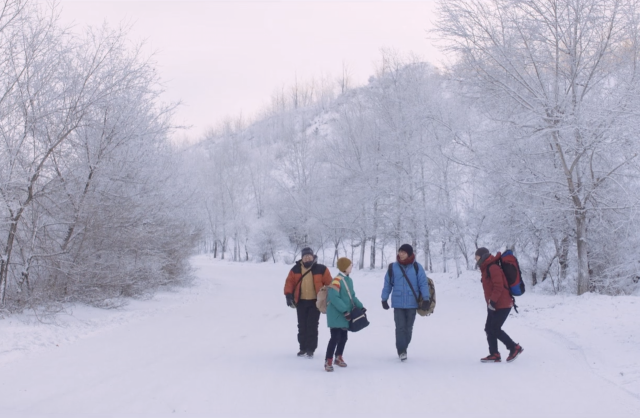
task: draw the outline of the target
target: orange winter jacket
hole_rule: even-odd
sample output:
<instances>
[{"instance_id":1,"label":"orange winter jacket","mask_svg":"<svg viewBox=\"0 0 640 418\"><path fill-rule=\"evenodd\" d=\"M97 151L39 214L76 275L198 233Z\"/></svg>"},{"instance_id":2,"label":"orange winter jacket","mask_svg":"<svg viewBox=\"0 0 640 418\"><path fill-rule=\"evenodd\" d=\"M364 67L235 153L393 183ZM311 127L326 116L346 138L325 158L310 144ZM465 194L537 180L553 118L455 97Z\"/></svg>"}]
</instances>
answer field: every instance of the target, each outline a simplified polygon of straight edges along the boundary
<instances>
[{"instance_id":1,"label":"orange winter jacket","mask_svg":"<svg viewBox=\"0 0 640 418\"><path fill-rule=\"evenodd\" d=\"M513 299L509 291L508 284L504 273L497 263L500 258L501 254L497 252L496 256L490 255L482 264L480 268L482 276L481 280L484 292L485 299L488 304L489 300L495 303L495 309L513 308Z\"/></svg>"},{"instance_id":2,"label":"orange winter jacket","mask_svg":"<svg viewBox=\"0 0 640 418\"><path fill-rule=\"evenodd\" d=\"M284 291L284 295L293 294L295 303L297 304L300 298L302 277L301 266L301 260L298 260L292 269L291 269L285 282ZM312 275L316 293L317 294L323 285L331 285L332 277L328 268L321 264L314 264L311 268L309 275Z\"/></svg>"}]
</instances>

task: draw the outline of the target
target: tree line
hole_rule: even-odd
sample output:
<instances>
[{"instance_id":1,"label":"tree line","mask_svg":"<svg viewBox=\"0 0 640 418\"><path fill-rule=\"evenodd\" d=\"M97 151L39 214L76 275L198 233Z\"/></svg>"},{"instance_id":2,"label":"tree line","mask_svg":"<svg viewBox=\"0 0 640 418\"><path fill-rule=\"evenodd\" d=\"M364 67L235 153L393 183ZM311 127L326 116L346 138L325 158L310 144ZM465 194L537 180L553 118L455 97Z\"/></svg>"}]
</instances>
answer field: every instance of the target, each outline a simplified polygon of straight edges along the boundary
<instances>
[{"instance_id":1,"label":"tree line","mask_svg":"<svg viewBox=\"0 0 640 418\"><path fill-rule=\"evenodd\" d=\"M178 175L179 157L168 139L173 129L171 118L174 106L160 103L161 85L152 62L140 47L129 43L126 30L104 27L72 32L60 24L57 7L23 0L4 0L0 14L0 307L9 311L32 307L57 307L60 303L78 301L106 307L120 305L124 297L145 295L161 285L179 282L188 277L188 258L198 238L198 231L184 214L189 195Z\"/></svg>"},{"instance_id":2,"label":"tree line","mask_svg":"<svg viewBox=\"0 0 640 418\"><path fill-rule=\"evenodd\" d=\"M187 150L193 178L199 178L198 218L203 226L200 250L231 260L291 261L309 244L335 261L340 254L351 257L361 268L385 268L402 242L411 242L427 270L460 272L474 267L473 252L482 245L496 251L514 248L529 284L577 294L593 291L615 294L635 291L640 277L640 234L636 220L639 193L638 136L640 129L638 4L630 0L451 0L440 2L434 36L438 38L451 64L437 68L421 58L384 51L375 73L364 86L345 88L345 73L340 80L299 83L274 95L271 106L252 121L233 119L210 131L200 143Z\"/></svg>"}]
</instances>

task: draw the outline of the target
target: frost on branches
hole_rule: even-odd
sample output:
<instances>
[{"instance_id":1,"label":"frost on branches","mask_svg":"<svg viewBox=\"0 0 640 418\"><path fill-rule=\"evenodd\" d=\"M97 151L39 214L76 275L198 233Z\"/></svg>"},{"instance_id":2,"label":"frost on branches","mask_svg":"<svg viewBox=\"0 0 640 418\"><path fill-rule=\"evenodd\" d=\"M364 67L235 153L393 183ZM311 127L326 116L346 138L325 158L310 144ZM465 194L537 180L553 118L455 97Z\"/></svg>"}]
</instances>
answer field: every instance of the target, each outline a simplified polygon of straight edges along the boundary
<instances>
[{"instance_id":1,"label":"frost on branches","mask_svg":"<svg viewBox=\"0 0 640 418\"><path fill-rule=\"evenodd\" d=\"M439 69L416 57L408 57L384 50L376 72L365 86L351 86L346 70L338 80L324 78L296 84L273 95L272 105L254 120L231 120L211 132L190 151L201 190L197 207L205 230L200 250L233 260L292 261L303 246L312 245L329 265L341 255L351 257L359 268L385 268L402 242L411 243L427 269L459 273L474 266L473 251L483 245L495 252L513 248L520 259L528 285L541 286L547 291L578 293L593 291L616 294L636 291L640 277L640 235L635 218L639 203L638 156L640 124L638 6L632 1L453 0L440 3L435 35L449 55L451 66Z\"/></svg>"},{"instance_id":2,"label":"frost on branches","mask_svg":"<svg viewBox=\"0 0 640 418\"><path fill-rule=\"evenodd\" d=\"M177 203L181 198L171 180L173 157L167 141L171 109L158 105L159 82L151 64L138 49L128 44L123 31L106 28L88 29L81 35L74 35L58 26L56 9L16 0L6 1L0 19L0 172L0 305L7 310L43 306L58 302L79 301L101 306L119 304L122 297L148 293L158 286L183 279L188 269L187 258L196 236L187 222L183 221Z\"/></svg>"}]
</instances>

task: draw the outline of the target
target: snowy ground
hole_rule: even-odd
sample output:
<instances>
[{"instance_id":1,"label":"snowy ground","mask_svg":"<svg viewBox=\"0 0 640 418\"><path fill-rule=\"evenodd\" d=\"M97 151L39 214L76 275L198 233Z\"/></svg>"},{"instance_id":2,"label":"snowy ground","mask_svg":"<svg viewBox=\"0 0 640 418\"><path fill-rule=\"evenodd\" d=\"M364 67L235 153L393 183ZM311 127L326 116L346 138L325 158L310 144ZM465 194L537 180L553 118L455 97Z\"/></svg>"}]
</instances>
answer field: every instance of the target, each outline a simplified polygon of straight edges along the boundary
<instances>
[{"instance_id":1,"label":"snowy ground","mask_svg":"<svg viewBox=\"0 0 640 418\"><path fill-rule=\"evenodd\" d=\"M289 265L220 262L201 256L193 259L199 275L194 286L174 293L163 293L148 301L134 301L124 309L109 311L80 307L57 317L54 324L45 324L28 315L0 320L0 417L75 416L93 417L165 416L262 417L396 416L479 417L597 417L640 417L640 297L632 296L615 298L591 295L579 297L537 295L531 292L520 298L521 315L512 315L504 328L526 350L514 363L482 364L477 359L487 354L483 330L485 310L477 274L472 271L457 279L444 274L434 274L439 301L433 317L417 318L407 363L400 363L395 354L393 314L380 308L381 272L354 272L356 291L368 310L372 326L356 334L350 333L345 355L349 367L327 374L323 369L323 353L329 336L324 316L321 320L320 346L313 360L297 358L295 311L286 307L282 289Z\"/></svg>"}]
</instances>

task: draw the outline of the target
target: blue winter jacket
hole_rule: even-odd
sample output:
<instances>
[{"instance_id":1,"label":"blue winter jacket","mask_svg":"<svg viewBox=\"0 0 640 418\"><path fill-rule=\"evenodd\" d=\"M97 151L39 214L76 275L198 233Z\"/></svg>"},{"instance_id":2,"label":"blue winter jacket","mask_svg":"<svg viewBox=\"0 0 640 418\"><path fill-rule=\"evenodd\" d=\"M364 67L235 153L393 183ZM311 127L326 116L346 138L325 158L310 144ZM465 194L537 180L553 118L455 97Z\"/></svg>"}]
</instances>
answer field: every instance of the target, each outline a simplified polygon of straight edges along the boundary
<instances>
[{"instance_id":1,"label":"blue winter jacket","mask_svg":"<svg viewBox=\"0 0 640 418\"><path fill-rule=\"evenodd\" d=\"M391 307L396 308L408 309L419 308L416 299L403 274L401 269L404 269L406 274L410 281L417 295L422 295L423 299L428 300L430 296L426 273L424 269L419 263L415 262L418 267L418 273L416 276L416 271L412 263L404 267L398 262L392 263L393 278L390 278L388 269L385 277L384 286L381 297L383 301L387 301L391 294Z\"/></svg>"}]
</instances>

